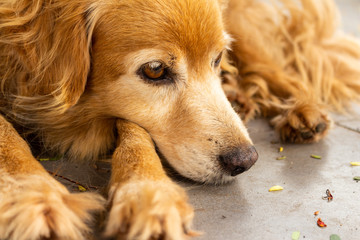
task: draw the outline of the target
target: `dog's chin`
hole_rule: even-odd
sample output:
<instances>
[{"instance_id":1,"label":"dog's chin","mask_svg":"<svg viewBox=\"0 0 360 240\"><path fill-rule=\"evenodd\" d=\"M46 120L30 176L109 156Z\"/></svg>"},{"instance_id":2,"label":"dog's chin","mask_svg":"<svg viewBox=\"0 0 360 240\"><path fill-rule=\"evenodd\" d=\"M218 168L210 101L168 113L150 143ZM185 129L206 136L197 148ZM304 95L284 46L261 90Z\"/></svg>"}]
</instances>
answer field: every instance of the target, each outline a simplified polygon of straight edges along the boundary
<instances>
[{"instance_id":1,"label":"dog's chin","mask_svg":"<svg viewBox=\"0 0 360 240\"><path fill-rule=\"evenodd\" d=\"M173 166L161 155L162 164L167 174L168 175L172 178L181 182L199 183L202 184L220 185L227 184L233 182L236 178L225 172L221 169L217 171L215 171L209 172L205 174L193 173L185 171L182 171Z\"/></svg>"},{"instance_id":2,"label":"dog's chin","mask_svg":"<svg viewBox=\"0 0 360 240\"><path fill-rule=\"evenodd\" d=\"M165 168L169 176L173 178L182 182L189 182L202 184L217 185L222 185L227 184L233 182L236 178L226 173L214 173L201 175L199 174L194 174L187 172L182 172L176 169L170 165L169 165Z\"/></svg>"},{"instance_id":3,"label":"dog's chin","mask_svg":"<svg viewBox=\"0 0 360 240\"><path fill-rule=\"evenodd\" d=\"M204 184L219 185L225 184L233 182L236 178L232 176L227 172L223 170L220 166L211 168L212 169L207 169L202 173L197 172L193 172L186 170L180 169L176 166L173 166L161 152L156 145L156 151L161 160L163 166L167 174L172 178L179 181L184 182L188 182Z\"/></svg>"},{"instance_id":4,"label":"dog's chin","mask_svg":"<svg viewBox=\"0 0 360 240\"><path fill-rule=\"evenodd\" d=\"M207 175L202 178L201 176L193 178L192 176L192 179L193 181L198 182L205 184L218 185L222 185L227 184L233 182L236 178L225 173L220 174L212 175L211 176Z\"/></svg>"}]
</instances>

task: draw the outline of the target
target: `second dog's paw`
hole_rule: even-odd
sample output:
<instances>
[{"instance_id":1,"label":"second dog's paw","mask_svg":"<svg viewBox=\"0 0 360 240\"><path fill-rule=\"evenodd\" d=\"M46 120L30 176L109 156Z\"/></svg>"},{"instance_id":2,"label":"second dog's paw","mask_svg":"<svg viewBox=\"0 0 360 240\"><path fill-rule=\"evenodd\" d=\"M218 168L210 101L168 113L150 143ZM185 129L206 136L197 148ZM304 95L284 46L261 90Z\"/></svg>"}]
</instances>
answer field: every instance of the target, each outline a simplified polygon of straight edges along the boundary
<instances>
[{"instance_id":1,"label":"second dog's paw","mask_svg":"<svg viewBox=\"0 0 360 240\"><path fill-rule=\"evenodd\" d=\"M195 234L189 230L193 216L193 211L187 202L187 197L183 189L171 182L149 181L140 182L127 184L117 187L113 186L110 191L110 195L111 207L105 232L106 237L115 237L118 239L134 239L143 240L156 239L179 240L189 239L187 238Z\"/></svg>"},{"instance_id":2,"label":"second dog's paw","mask_svg":"<svg viewBox=\"0 0 360 240\"><path fill-rule=\"evenodd\" d=\"M316 142L323 138L327 133L331 126L332 122L324 111L322 111L318 105L306 104L298 104L293 108L287 111L282 114L277 116L271 120L271 123L279 133L282 140L293 143L307 143Z\"/></svg>"},{"instance_id":3,"label":"second dog's paw","mask_svg":"<svg viewBox=\"0 0 360 240\"><path fill-rule=\"evenodd\" d=\"M8 176L2 174L0 178L0 239L15 240L35 240L42 239L77 240L86 239L85 234L89 232L89 227L85 224L92 219L90 212L103 209L103 198L93 193L70 194L66 188L56 181L48 177L36 176L26 176L19 178L15 178Z\"/></svg>"}]
</instances>

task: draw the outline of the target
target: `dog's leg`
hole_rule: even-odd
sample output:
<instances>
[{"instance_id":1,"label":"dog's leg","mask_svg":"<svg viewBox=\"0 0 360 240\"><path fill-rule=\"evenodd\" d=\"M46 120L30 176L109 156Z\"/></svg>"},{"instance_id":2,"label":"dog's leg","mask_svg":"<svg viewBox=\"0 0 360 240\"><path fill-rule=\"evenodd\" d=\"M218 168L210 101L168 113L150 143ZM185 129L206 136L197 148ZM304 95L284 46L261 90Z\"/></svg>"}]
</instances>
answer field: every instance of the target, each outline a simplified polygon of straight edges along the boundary
<instances>
[{"instance_id":1,"label":"dog's leg","mask_svg":"<svg viewBox=\"0 0 360 240\"><path fill-rule=\"evenodd\" d=\"M111 207L105 232L105 236L117 236L118 239L139 239L143 240L152 239L161 239L178 240L185 239L192 234L189 231L194 212L187 202L187 196L184 190L169 179L163 169L151 138L147 132L136 124L128 122L124 120L118 120L117 125L119 136L118 147L114 153L112 161L112 175L110 184L109 201Z\"/></svg>"},{"instance_id":2,"label":"dog's leg","mask_svg":"<svg viewBox=\"0 0 360 240\"><path fill-rule=\"evenodd\" d=\"M26 143L9 123L0 115L0 239L15 240L58 239L80 240L85 238L84 234L89 230L86 224L91 218L89 211L98 210L102 209L102 198L98 195L89 193L81 194L70 194L66 188L50 176L32 155L30 149Z\"/></svg>"}]
</instances>

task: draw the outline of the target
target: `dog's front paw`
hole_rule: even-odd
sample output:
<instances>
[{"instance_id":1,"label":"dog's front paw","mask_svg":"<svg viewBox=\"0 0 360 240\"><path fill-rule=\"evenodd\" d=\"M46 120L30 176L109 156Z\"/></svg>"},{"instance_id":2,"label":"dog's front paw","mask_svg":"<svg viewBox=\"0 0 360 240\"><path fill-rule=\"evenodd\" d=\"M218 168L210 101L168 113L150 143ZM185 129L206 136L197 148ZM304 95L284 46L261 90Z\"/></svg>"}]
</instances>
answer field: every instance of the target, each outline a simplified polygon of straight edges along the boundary
<instances>
[{"instance_id":1,"label":"dog's front paw","mask_svg":"<svg viewBox=\"0 0 360 240\"><path fill-rule=\"evenodd\" d=\"M15 240L61 239L72 240L77 240L86 239L85 234L89 232L89 228L86 224L91 218L90 211L95 211L103 209L103 201L101 197L95 194L90 193L72 194L62 185L49 177L35 176L30 176L18 178L2 175L0 178L0 239Z\"/></svg>"},{"instance_id":2,"label":"dog's front paw","mask_svg":"<svg viewBox=\"0 0 360 240\"><path fill-rule=\"evenodd\" d=\"M111 208L107 224L105 231L105 235L109 237L115 237L118 239L136 239L141 240L156 239L179 240L187 239L195 234L189 230L193 216L193 211L187 202L187 197L183 189L169 181L140 181L126 184L118 187L113 186L110 191L110 195L109 199L111 203Z\"/></svg>"},{"instance_id":3,"label":"dog's front paw","mask_svg":"<svg viewBox=\"0 0 360 240\"><path fill-rule=\"evenodd\" d=\"M289 109L282 114L277 116L271 120L271 123L279 133L282 140L293 143L307 143L316 142L323 138L327 133L331 126L332 122L328 116L318 105L314 104L298 104L293 108Z\"/></svg>"}]
</instances>

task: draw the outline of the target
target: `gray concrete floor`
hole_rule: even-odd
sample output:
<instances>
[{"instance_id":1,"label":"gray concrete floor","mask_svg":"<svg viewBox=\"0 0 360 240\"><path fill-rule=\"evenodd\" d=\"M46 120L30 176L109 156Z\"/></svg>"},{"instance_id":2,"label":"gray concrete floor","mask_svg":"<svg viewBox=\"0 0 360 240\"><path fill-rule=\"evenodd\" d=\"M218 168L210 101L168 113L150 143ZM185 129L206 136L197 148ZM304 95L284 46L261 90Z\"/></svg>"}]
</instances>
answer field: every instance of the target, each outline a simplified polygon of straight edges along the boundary
<instances>
[{"instance_id":1,"label":"gray concrete floor","mask_svg":"<svg viewBox=\"0 0 360 240\"><path fill-rule=\"evenodd\" d=\"M353 161L360 161L360 107L355 107L354 113L346 116L333 115L336 123L326 139L316 144L302 145L274 144L270 141L277 140L277 136L264 119L253 120L249 125L250 134L257 148L260 158L254 167L249 171L240 175L234 183L223 186L207 186L193 185L182 183L187 190L190 197L190 201L195 210L194 228L205 233L199 240L272 240L291 239L292 232L301 231L300 239L309 239L314 240L329 239L330 234L338 234L342 240L360 240L360 184L353 180L353 176L360 176L360 167L351 167L349 163ZM110 169L108 164L98 164L96 171L91 167L81 166L60 161L44 161L44 165L47 169L91 187L101 189L108 180ZM337 0L343 16L343 23L342 27L345 31L360 37L360 0ZM320 211L319 217L327 224L327 228L319 228L316 223L317 219L314 215L314 211ZM322 199L325 195L326 189L330 189L334 197L334 201L328 202ZM77 191L77 184L73 184L66 180L57 178L72 190ZM267 192L274 184L283 186L284 190L277 192ZM323 159L312 159L311 154L321 155ZM283 160L275 160L281 155L288 157ZM277 152L281 145L285 150L281 153Z\"/></svg>"}]
</instances>

